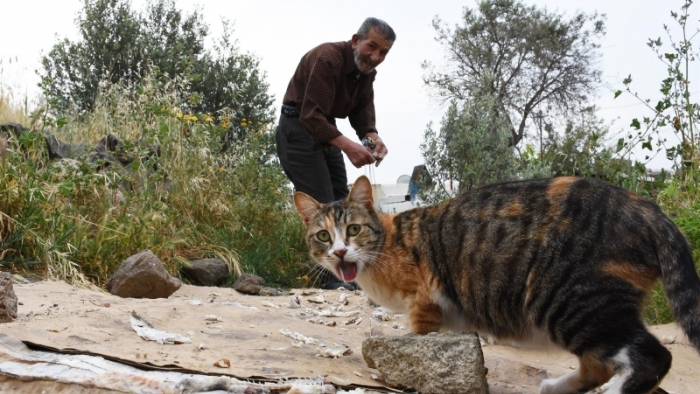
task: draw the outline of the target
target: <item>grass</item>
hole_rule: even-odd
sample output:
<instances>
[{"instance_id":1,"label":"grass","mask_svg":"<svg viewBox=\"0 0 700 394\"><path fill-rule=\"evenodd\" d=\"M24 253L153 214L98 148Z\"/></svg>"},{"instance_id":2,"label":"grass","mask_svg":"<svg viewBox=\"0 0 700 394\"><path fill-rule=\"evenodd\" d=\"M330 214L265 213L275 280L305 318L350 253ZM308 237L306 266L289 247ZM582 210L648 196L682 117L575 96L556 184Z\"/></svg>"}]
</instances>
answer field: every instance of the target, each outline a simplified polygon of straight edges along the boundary
<instances>
[{"instance_id":1,"label":"grass","mask_svg":"<svg viewBox=\"0 0 700 394\"><path fill-rule=\"evenodd\" d=\"M41 131L26 132L21 139L9 138L0 165L0 263L3 269L81 284L104 285L111 274L127 257L147 248L158 256L171 274L179 276L179 268L191 259L219 257L232 267L231 282L242 272L261 274L272 285L288 287L304 285L307 254L301 233L303 226L296 212L290 210L290 193L284 175L271 154L273 126L245 124L247 135L232 153L221 154L217 145L226 126L226 114L219 114L218 123L212 115L187 113L187 98L182 99L176 83L163 87L147 81L136 90L115 86L103 93L94 113L69 115L56 119L38 117L33 128L48 130L62 141L95 146L101 138L111 133L126 143L122 154L137 158L126 168L113 165L100 172L85 156L71 160L49 160ZM0 123L13 122L29 125L33 121L6 96L0 96ZM156 146L160 148L160 156L150 155Z\"/></svg>"}]
</instances>

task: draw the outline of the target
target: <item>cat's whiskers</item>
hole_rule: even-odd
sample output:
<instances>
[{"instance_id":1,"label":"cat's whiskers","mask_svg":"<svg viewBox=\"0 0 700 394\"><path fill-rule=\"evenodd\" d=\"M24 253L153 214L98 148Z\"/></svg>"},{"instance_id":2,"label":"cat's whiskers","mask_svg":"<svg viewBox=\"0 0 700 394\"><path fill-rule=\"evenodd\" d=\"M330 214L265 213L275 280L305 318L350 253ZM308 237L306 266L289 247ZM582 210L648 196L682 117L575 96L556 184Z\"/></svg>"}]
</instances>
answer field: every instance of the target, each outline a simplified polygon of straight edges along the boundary
<instances>
[{"instance_id":1,"label":"cat's whiskers","mask_svg":"<svg viewBox=\"0 0 700 394\"><path fill-rule=\"evenodd\" d=\"M311 287L318 287L317 284L320 280L323 273L323 267L319 265L316 263L314 263L313 266L306 275L309 277L308 282L308 284L309 282Z\"/></svg>"}]
</instances>

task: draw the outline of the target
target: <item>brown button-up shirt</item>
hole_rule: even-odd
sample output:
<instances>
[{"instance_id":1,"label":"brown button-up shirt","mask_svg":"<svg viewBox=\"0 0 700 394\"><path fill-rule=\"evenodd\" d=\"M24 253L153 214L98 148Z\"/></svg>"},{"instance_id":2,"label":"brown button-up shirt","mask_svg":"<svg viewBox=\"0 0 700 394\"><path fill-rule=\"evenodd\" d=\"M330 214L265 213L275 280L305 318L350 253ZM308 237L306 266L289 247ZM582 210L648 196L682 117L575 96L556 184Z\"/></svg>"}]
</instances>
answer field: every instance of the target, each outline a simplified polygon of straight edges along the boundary
<instances>
[{"instance_id":1,"label":"brown button-up shirt","mask_svg":"<svg viewBox=\"0 0 700 394\"><path fill-rule=\"evenodd\" d=\"M373 83L376 73L362 74L355 65L351 41L346 42L324 43L314 48L303 56L288 86L282 103L297 107L300 111L299 122L312 139L315 149L319 149L329 141L342 134L331 119L348 117L360 140L368 131L375 131L375 117Z\"/></svg>"}]
</instances>

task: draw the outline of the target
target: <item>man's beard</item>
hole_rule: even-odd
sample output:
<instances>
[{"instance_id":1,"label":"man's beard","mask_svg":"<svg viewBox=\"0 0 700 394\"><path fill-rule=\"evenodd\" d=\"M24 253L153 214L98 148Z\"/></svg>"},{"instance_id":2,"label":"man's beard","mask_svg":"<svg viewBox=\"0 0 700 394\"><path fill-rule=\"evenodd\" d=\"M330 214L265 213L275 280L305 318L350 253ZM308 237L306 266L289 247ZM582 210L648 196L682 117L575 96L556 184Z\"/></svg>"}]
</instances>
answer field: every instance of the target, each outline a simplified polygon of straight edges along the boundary
<instances>
[{"instance_id":1,"label":"man's beard","mask_svg":"<svg viewBox=\"0 0 700 394\"><path fill-rule=\"evenodd\" d=\"M362 73L367 74L372 73L370 72L374 71L375 67L371 67L369 70L365 71L363 69L363 65L360 61L359 56L359 45L354 51L354 61L357 67Z\"/></svg>"}]
</instances>

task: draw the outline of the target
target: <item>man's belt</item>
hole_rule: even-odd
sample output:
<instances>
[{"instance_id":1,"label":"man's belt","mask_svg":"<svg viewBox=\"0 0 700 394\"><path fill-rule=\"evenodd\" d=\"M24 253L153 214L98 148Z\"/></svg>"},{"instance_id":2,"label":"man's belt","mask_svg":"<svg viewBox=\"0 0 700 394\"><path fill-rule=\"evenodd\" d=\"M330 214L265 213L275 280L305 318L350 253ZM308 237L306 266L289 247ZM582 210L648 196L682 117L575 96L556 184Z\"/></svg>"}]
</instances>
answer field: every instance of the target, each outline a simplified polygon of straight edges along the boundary
<instances>
[{"instance_id":1,"label":"man's belt","mask_svg":"<svg viewBox=\"0 0 700 394\"><path fill-rule=\"evenodd\" d=\"M292 117L299 117L300 115L300 110L296 107L284 104L283 103L281 110L282 114Z\"/></svg>"}]
</instances>

